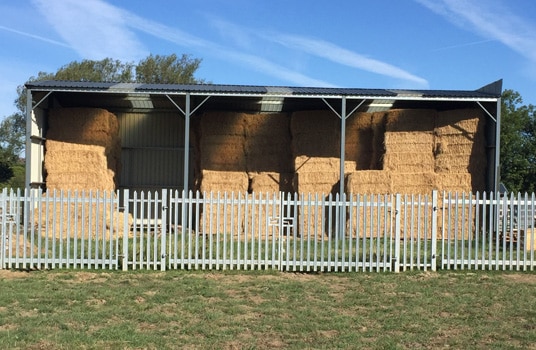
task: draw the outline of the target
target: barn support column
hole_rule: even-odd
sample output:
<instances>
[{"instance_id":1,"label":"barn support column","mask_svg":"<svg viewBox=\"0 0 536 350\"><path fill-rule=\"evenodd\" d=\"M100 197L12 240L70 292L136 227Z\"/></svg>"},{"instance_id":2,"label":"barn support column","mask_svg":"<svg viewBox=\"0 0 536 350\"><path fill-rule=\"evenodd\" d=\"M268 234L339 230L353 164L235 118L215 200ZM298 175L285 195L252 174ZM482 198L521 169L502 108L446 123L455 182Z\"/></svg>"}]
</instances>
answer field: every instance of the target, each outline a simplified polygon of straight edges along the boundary
<instances>
[{"instance_id":1,"label":"barn support column","mask_svg":"<svg viewBox=\"0 0 536 350\"><path fill-rule=\"evenodd\" d=\"M344 184L345 156L345 143L346 123L346 119L356 112L357 110L366 100L363 99L351 112L347 113L346 111L347 107L346 104L347 100L346 96L342 96L341 101L341 114L336 110L323 98L322 99L327 106L341 119L341 126L340 149L340 169L339 182L340 180L339 189L339 194L341 198L345 190Z\"/></svg>"},{"instance_id":2,"label":"barn support column","mask_svg":"<svg viewBox=\"0 0 536 350\"><path fill-rule=\"evenodd\" d=\"M488 151L487 152L488 163L487 167L486 190L495 192L499 191L500 177L500 131L501 125L500 121L501 115L501 98L498 98L496 106L496 111L495 116L490 112L478 101L475 101L478 105L495 124L494 134L489 134L487 135L493 139L488 141L489 147L493 147L492 154ZM490 158L493 160L493 164L489 164Z\"/></svg>"},{"instance_id":3,"label":"barn support column","mask_svg":"<svg viewBox=\"0 0 536 350\"><path fill-rule=\"evenodd\" d=\"M197 110L200 107L212 96L208 96L191 111L191 94L186 92L185 99L185 107L184 111L169 95L165 95L180 112L181 112L185 119L184 140L184 154L183 189L187 194L189 186L189 146L190 124L190 118Z\"/></svg>"}]
</instances>

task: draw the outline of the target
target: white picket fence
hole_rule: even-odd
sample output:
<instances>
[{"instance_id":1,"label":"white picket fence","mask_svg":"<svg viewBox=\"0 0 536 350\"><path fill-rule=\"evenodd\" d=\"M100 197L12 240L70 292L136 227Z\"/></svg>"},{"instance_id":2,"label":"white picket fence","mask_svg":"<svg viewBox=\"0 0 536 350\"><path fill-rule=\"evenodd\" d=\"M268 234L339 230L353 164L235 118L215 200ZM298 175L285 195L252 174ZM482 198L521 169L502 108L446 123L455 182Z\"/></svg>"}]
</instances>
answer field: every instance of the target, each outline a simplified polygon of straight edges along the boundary
<instances>
[{"instance_id":1,"label":"white picket fence","mask_svg":"<svg viewBox=\"0 0 536 350\"><path fill-rule=\"evenodd\" d=\"M361 271L366 272L451 269L533 270L536 265L534 222L536 201L533 195L501 196L495 193L458 194L433 192L429 195L328 195L293 195L278 193L186 193L170 190L155 192L132 192L128 190L113 192L90 191L86 192L67 191L11 190L4 189L0 194L1 228L0 269L35 269L58 268L81 269L146 269L157 270L180 269L272 269L284 271Z\"/></svg>"}]
</instances>

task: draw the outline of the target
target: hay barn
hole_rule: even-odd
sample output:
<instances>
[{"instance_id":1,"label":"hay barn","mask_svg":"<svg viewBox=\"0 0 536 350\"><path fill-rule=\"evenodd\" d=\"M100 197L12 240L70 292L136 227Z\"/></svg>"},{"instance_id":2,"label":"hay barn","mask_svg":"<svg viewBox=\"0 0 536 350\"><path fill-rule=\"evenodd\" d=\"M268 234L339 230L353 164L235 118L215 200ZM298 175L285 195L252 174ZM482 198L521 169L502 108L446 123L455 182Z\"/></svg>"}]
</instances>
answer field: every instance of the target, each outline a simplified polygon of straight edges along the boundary
<instances>
[{"instance_id":1,"label":"hay barn","mask_svg":"<svg viewBox=\"0 0 536 350\"><path fill-rule=\"evenodd\" d=\"M501 80L472 91L277 87L258 86L129 84L53 81L28 83L27 152L26 185L31 188L84 190L95 189L110 190L127 188L134 190L186 189L203 191L333 193L429 193L432 189L454 191L493 191L498 189L499 144Z\"/></svg>"}]
</instances>

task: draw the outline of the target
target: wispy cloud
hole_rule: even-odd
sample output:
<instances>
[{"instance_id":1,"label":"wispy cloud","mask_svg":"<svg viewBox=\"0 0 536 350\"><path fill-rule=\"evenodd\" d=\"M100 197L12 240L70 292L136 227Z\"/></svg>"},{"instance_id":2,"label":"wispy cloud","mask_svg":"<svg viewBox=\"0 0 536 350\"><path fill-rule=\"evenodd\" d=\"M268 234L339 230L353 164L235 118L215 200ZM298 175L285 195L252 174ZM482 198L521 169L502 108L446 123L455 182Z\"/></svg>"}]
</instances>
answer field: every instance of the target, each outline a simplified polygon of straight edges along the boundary
<instances>
[{"instance_id":1,"label":"wispy cloud","mask_svg":"<svg viewBox=\"0 0 536 350\"><path fill-rule=\"evenodd\" d=\"M513 13L511 8L507 7L510 3L493 1L469 0L416 0L416 1L460 27L467 30L471 30L488 39L493 40L497 40L531 61L536 63L536 26L533 18L529 19L524 18L520 15Z\"/></svg>"},{"instance_id":2,"label":"wispy cloud","mask_svg":"<svg viewBox=\"0 0 536 350\"><path fill-rule=\"evenodd\" d=\"M367 57L324 40L294 35L285 34L273 31L267 32L249 29L223 20L212 16L208 16L209 22L218 29L223 36L230 37L233 42L240 47L248 47L251 43L261 39L267 42L275 43L295 51L318 57L334 63L381 75L414 83L420 87L428 87L428 81L392 64L391 64Z\"/></svg>"},{"instance_id":3,"label":"wispy cloud","mask_svg":"<svg viewBox=\"0 0 536 350\"><path fill-rule=\"evenodd\" d=\"M266 39L271 40L287 47L302 51L315 56L323 58L336 63L393 78L400 79L416 83L420 86L424 87L428 87L428 82L423 78L419 77L391 64L367 57L334 44L323 40L293 35L275 34L265 35Z\"/></svg>"},{"instance_id":4,"label":"wispy cloud","mask_svg":"<svg viewBox=\"0 0 536 350\"><path fill-rule=\"evenodd\" d=\"M92 59L99 59L110 57L128 61L138 59L147 55L148 51L132 31L128 29L128 24L125 20L124 12L116 7L99 0L33 0L35 4L41 13L66 43L76 51L81 57Z\"/></svg>"},{"instance_id":5,"label":"wispy cloud","mask_svg":"<svg viewBox=\"0 0 536 350\"><path fill-rule=\"evenodd\" d=\"M69 45L63 42L58 41L47 38L37 35L21 31L3 26L0 25L0 29L3 30L8 31L13 33L42 41L47 43L65 47L70 47Z\"/></svg>"}]
</instances>

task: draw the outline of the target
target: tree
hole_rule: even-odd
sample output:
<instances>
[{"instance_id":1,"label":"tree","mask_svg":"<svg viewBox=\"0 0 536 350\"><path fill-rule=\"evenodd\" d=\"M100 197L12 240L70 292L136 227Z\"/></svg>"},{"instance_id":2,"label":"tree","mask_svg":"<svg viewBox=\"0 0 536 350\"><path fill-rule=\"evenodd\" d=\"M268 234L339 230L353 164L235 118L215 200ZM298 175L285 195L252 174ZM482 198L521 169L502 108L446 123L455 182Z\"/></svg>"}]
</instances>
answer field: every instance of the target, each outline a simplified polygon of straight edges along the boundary
<instances>
[{"instance_id":1,"label":"tree","mask_svg":"<svg viewBox=\"0 0 536 350\"><path fill-rule=\"evenodd\" d=\"M100 82L119 82L128 83L132 82L147 83L168 83L183 84L202 83L205 81L195 78L195 74L201 63L201 59L194 59L187 55L182 55L179 59L175 53L170 55L151 55L139 61L137 65L131 62L126 63L109 58L101 60L90 60L74 61L59 68L56 73L39 72L37 76L31 76L26 83L48 80L58 80ZM25 85L21 85L17 89L18 96L15 102L18 112L4 118L0 125L0 163L0 172L2 164L13 167L25 149L26 109L27 98ZM0 183L3 182L0 174Z\"/></svg>"},{"instance_id":2,"label":"tree","mask_svg":"<svg viewBox=\"0 0 536 350\"><path fill-rule=\"evenodd\" d=\"M201 60L199 59L193 59L188 55L182 55L180 59L174 54L168 56L152 55L140 61L136 67L136 82L142 83L181 84L203 83L204 81L195 78L194 74L199 67Z\"/></svg>"},{"instance_id":3,"label":"tree","mask_svg":"<svg viewBox=\"0 0 536 350\"><path fill-rule=\"evenodd\" d=\"M536 190L536 111L534 105L522 105L523 101L519 93L512 90L505 90L502 95L501 116L501 137L500 164L501 180L510 192L518 192L523 191L532 192Z\"/></svg>"}]
</instances>

